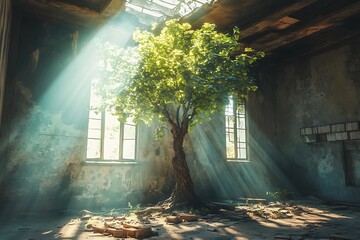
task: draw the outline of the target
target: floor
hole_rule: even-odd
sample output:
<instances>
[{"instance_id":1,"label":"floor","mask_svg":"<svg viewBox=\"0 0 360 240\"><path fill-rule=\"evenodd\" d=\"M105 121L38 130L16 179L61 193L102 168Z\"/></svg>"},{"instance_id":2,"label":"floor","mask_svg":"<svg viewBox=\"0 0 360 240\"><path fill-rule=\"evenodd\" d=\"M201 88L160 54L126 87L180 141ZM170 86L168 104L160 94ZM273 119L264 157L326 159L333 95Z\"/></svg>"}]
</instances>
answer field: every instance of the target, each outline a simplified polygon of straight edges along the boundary
<instances>
[{"instance_id":1,"label":"floor","mask_svg":"<svg viewBox=\"0 0 360 240\"><path fill-rule=\"evenodd\" d=\"M111 212L111 215L92 214L91 212L65 213L58 214L22 213L11 216L2 216L0 231L0 239L9 240L30 240L63 239L83 240L88 239L116 239L111 236L93 232L89 225L89 221L107 221L113 217L120 216L126 221L133 224L142 223L152 227L153 232L157 235L147 239L191 239L195 240L206 239L296 239L318 240L323 239L353 240L360 239L360 207L345 205L328 205L303 202L275 202L267 204L258 203L235 207L235 210L227 210L223 209L215 213L204 215L197 215L198 219L192 222L183 222L175 224L165 222L167 214L154 213L140 219L135 212L125 215L119 212Z\"/></svg>"}]
</instances>

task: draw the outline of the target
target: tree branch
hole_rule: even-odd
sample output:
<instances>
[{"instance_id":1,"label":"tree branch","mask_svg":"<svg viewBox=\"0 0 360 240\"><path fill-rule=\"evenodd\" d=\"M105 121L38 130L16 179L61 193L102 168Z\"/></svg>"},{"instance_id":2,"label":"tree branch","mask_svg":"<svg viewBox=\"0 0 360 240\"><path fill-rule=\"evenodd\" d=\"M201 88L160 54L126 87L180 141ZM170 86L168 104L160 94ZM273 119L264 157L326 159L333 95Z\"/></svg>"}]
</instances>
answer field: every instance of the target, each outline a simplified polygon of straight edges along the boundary
<instances>
[{"instance_id":1,"label":"tree branch","mask_svg":"<svg viewBox=\"0 0 360 240\"><path fill-rule=\"evenodd\" d=\"M166 108L165 104L162 111L162 112L165 116L172 127L175 128L177 127L176 123L171 119L170 114Z\"/></svg>"},{"instance_id":2,"label":"tree branch","mask_svg":"<svg viewBox=\"0 0 360 240\"><path fill-rule=\"evenodd\" d=\"M176 121L178 126L181 127L180 119L179 118L180 110L180 106L177 107L176 116Z\"/></svg>"}]
</instances>

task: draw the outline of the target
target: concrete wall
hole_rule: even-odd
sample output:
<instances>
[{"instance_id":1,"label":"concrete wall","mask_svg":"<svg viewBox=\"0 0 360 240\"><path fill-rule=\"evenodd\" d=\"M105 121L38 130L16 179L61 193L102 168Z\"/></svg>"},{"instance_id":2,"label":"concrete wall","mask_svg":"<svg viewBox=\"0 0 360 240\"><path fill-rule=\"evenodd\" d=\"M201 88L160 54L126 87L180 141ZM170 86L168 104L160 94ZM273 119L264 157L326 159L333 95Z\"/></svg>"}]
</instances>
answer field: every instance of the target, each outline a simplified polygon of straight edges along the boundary
<instances>
[{"instance_id":1,"label":"concrete wall","mask_svg":"<svg viewBox=\"0 0 360 240\"><path fill-rule=\"evenodd\" d=\"M268 91L265 100L271 102L272 108L270 113L265 115L275 127L269 128L275 131L270 134L272 141L279 150L279 154L274 159L283 171L302 193L309 195L316 195L335 200L360 201L360 187L358 180L360 175L359 168L359 158L358 149L347 150L343 147L349 144L355 144L359 140L327 142L308 144L304 143L304 139L300 134L300 128L308 126L315 126L338 123L356 121L360 120L359 110L360 102L360 48L358 44L359 38L352 41L322 52L290 61L273 63L271 70L267 71L268 75L264 77L264 84L273 88L273 92ZM351 155L352 166L346 169L345 165L345 155ZM349 173L353 179L351 184L346 184ZM260 90L258 98L262 98Z\"/></svg>"},{"instance_id":2,"label":"concrete wall","mask_svg":"<svg viewBox=\"0 0 360 240\"><path fill-rule=\"evenodd\" d=\"M84 163L86 157L87 125L89 107L91 66L86 66L77 60L81 51L86 51L85 47L92 33L87 30L61 24L45 22L31 17L23 16L20 21L15 49L19 49L18 53L11 56L14 63L8 70L13 73L7 80L7 85L11 87L7 93L5 124L2 129L1 152L3 165L1 171L1 200L20 210L82 208L100 208L127 207L128 201L133 205L142 202L154 202L165 198L171 191L174 183L171 171L171 142L168 136L160 141L155 140L153 133L154 127L140 126L139 149L139 165L93 165ZM78 52L74 51L74 33L78 31L79 35L77 44Z\"/></svg>"}]
</instances>

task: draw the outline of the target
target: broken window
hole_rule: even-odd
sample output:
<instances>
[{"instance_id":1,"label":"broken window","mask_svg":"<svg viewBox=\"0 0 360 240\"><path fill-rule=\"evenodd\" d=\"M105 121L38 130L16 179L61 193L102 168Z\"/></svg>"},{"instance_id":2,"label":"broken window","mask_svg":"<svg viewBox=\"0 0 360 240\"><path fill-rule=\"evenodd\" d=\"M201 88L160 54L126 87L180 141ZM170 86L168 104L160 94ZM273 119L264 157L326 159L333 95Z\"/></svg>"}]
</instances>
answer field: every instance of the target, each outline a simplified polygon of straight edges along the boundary
<instances>
[{"instance_id":1,"label":"broken window","mask_svg":"<svg viewBox=\"0 0 360 240\"><path fill-rule=\"evenodd\" d=\"M88 127L87 148L87 159L90 160L113 161L134 161L136 158L137 132L137 127L130 118L124 123L119 123L117 116L115 116L108 110L103 111L93 110L99 108L100 100L92 86L91 95Z\"/></svg>"},{"instance_id":2,"label":"broken window","mask_svg":"<svg viewBox=\"0 0 360 240\"><path fill-rule=\"evenodd\" d=\"M226 154L227 160L248 160L247 139L247 134L246 117L245 104L238 104L235 98L230 97L229 102L225 108L225 117L226 139Z\"/></svg>"}]
</instances>

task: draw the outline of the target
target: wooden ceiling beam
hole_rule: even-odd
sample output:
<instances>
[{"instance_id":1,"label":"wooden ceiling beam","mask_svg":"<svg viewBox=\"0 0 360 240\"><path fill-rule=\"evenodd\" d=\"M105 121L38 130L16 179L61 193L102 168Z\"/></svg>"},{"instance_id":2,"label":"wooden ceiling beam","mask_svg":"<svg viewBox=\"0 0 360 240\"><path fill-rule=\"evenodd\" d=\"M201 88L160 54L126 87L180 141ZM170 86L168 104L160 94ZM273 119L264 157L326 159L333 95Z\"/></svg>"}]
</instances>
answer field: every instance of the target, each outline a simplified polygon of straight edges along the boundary
<instances>
[{"instance_id":1,"label":"wooden ceiling beam","mask_svg":"<svg viewBox=\"0 0 360 240\"><path fill-rule=\"evenodd\" d=\"M94 17L96 17L100 15L100 13L94 10L90 9L86 7L82 7L69 3L56 0L50 0L52 1L46 0L26 0L25 3L30 6L35 6L39 8L43 7L51 7L51 8L63 11L75 12L75 13L89 16Z\"/></svg>"},{"instance_id":2,"label":"wooden ceiling beam","mask_svg":"<svg viewBox=\"0 0 360 240\"><path fill-rule=\"evenodd\" d=\"M360 13L360 2L358 1L334 12L330 13L326 15L320 15L314 19L308 24L299 29L294 31L286 32L283 34L279 34L271 33L250 44L256 49L263 50L267 52L270 52L275 49L288 44L297 40L313 34L322 30L341 23L341 21L348 17L355 15Z\"/></svg>"},{"instance_id":3,"label":"wooden ceiling beam","mask_svg":"<svg viewBox=\"0 0 360 240\"><path fill-rule=\"evenodd\" d=\"M276 12L262 19L261 21L250 27L245 29L240 29L240 39L243 39L256 33L262 32L263 31L274 26L274 25L278 20L295 12L317 1L318 0L301 0Z\"/></svg>"},{"instance_id":4,"label":"wooden ceiling beam","mask_svg":"<svg viewBox=\"0 0 360 240\"><path fill-rule=\"evenodd\" d=\"M345 26L345 27L341 25L334 28L325 30L324 33L312 35L298 43L292 43L280 49L271 56L270 61L287 61L312 54L314 53L323 51L325 49L332 49L336 45L344 46L344 42L351 41L356 41L356 37L360 35L360 28L353 26Z\"/></svg>"}]
</instances>

